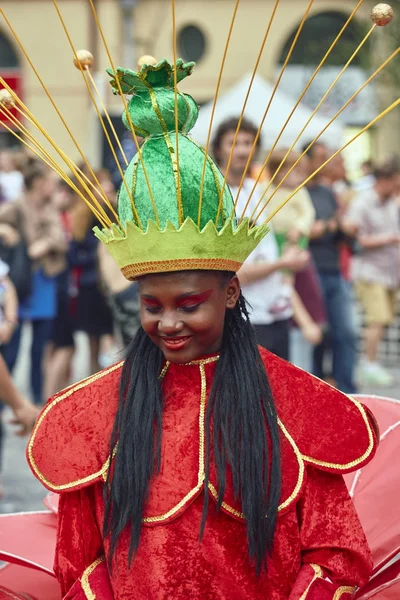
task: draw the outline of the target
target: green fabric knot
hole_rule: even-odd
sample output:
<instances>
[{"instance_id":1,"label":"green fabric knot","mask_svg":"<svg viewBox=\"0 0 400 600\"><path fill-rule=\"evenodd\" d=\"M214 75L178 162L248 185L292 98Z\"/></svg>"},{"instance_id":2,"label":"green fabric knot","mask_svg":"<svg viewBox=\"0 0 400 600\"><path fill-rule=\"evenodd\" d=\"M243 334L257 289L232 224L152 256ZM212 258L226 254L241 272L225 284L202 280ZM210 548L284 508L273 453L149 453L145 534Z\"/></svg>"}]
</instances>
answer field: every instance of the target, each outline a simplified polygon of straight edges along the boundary
<instances>
[{"instance_id":1,"label":"green fabric knot","mask_svg":"<svg viewBox=\"0 0 400 600\"><path fill-rule=\"evenodd\" d=\"M145 138L140 153L133 158L126 170L119 194L118 207L119 218L124 228L130 223L142 226L146 231L149 221L155 221L163 229L169 221L178 229L184 220L189 218L203 229L211 220L219 232L233 212L233 201L229 187L225 185L223 197L220 202L224 178L211 158L187 134L194 125L198 115L198 107L192 97L177 91L178 124L178 137L176 134L175 107L174 68L166 59L155 65L144 65L139 72L118 68L116 74L108 70L114 92L118 93L120 87L123 94L132 95L128 105L129 116L137 135ZM193 72L194 63L184 63L182 59L176 61L178 83ZM130 129L129 119L125 113L122 119L126 127ZM132 206L132 200L140 220L138 223ZM201 211L198 205L202 196Z\"/></svg>"},{"instance_id":2,"label":"green fabric knot","mask_svg":"<svg viewBox=\"0 0 400 600\"><path fill-rule=\"evenodd\" d=\"M176 130L175 114L174 67L165 58L156 65L144 65L138 73L127 69L117 68L117 75L110 69L106 70L111 76L111 83L114 93L119 93L119 86L124 94L133 95L128 105L129 116L137 135L144 137L172 132ZM178 130L185 134L193 128L198 116L198 106L191 96L177 92ZM195 63L186 63L181 59L177 59L177 84L192 73ZM130 130L130 124L127 115L123 113L123 122L126 128Z\"/></svg>"}]
</instances>

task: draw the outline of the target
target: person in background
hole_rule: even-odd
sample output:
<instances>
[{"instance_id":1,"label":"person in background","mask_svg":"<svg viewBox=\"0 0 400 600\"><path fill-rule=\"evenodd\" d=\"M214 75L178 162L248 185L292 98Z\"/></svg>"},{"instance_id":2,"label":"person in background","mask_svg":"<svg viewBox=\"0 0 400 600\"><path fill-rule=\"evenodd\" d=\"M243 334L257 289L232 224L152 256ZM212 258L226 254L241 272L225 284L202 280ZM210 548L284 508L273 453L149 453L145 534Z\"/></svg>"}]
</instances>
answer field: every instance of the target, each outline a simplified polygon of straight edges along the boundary
<instances>
[{"instance_id":1,"label":"person in background","mask_svg":"<svg viewBox=\"0 0 400 600\"><path fill-rule=\"evenodd\" d=\"M308 263L305 268L295 273L294 288L294 292L292 296L293 316L289 337L289 351L290 362L306 371L311 373L313 370L315 348L322 342L326 325L326 314L321 286L312 256L310 254Z\"/></svg>"},{"instance_id":2,"label":"person in background","mask_svg":"<svg viewBox=\"0 0 400 600\"><path fill-rule=\"evenodd\" d=\"M4 349L10 340L15 329L18 323L18 299L16 291L9 277L9 267L4 261L0 260L0 354L4 354ZM2 416L4 405L1 401L0 395L0 469L2 460L4 439L4 429ZM1 484L0 486L0 496L2 495Z\"/></svg>"},{"instance_id":3,"label":"person in background","mask_svg":"<svg viewBox=\"0 0 400 600\"><path fill-rule=\"evenodd\" d=\"M122 274L119 268L104 245L100 244L98 250L99 270L102 282L111 311L113 321L116 327L123 347L126 348L133 338L140 324L140 302L137 282L132 282L126 279Z\"/></svg>"},{"instance_id":4,"label":"person in background","mask_svg":"<svg viewBox=\"0 0 400 600\"><path fill-rule=\"evenodd\" d=\"M325 167L321 173L321 178L326 186L332 189L336 199L338 207L338 214L343 226L346 221L346 215L349 210L352 203L357 196L357 193L351 185L347 177L346 165L343 156L339 154ZM340 244L340 265L342 276L349 286L351 286L350 268L351 258L354 251L355 236L358 230L354 227L350 227L350 223L347 221L346 234L344 235Z\"/></svg>"},{"instance_id":5,"label":"person in background","mask_svg":"<svg viewBox=\"0 0 400 600\"><path fill-rule=\"evenodd\" d=\"M24 182L23 175L17 167L15 153L9 150L4 150L0 152L0 180L1 194L4 201L11 202L20 198L22 195L24 187Z\"/></svg>"},{"instance_id":6,"label":"person in background","mask_svg":"<svg viewBox=\"0 0 400 600\"><path fill-rule=\"evenodd\" d=\"M140 325L140 302L138 286L137 282L131 282L125 278L104 244L98 244L98 262L100 278L111 310L113 322L116 327L123 348L127 348L137 331ZM105 175L102 179L100 174L100 181L104 190L106 191L108 198L115 208L117 207L117 198L112 181Z\"/></svg>"},{"instance_id":7,"label":"person in background","mask_svg":"<svg viewBox=\"0 0 400 600\"><path fill-rule=\"evenodd\" d=\"M285 282L292 287L291 300L293 311L293 319L289 334L290 361L308 371L312 371L312 361L310 357L314 346L322 341L322 333L320 317L320 311L314 310L315 304L319 302L321 294L314 298L317 289L310 284L315 283L315 266L310 259L303 269L292 272L288 271L285 275ZM306 188L301 188L273 218L271 222L278 243L280 256L286 248L296 246L304 250L308 247L310 230L315 219L315 210L308 192ZM267 209L271 213L284 202L303 181L305 177L301 163L294 167L298 157L297 153L293 151L289 153L285 150L276 150L271 156L269 163L269 171L274 178L273 185L268 189L265 200L270 199ZM304 286L303 281L309 283L310 287ZM317 320L313 319L317 314ZM306 298L302 297L306 293Z\"/></svg>"},{"instance_id":8,"label":"person in background","mask_svg":"<svg viewBox=\"0 0 400 600\"><path fill-rule=\"evenodd\" d=\"M58 212L51 201L53 181L43 169L34 167L24 175L25 192L21 201L0 206L0 220L14 226L18 230L20 222L23 235L32 265L32 291L19 305L19 323L13 336L5 351L5 358L11 372L15 365L18 355L23 323L30 321L32 326L31 363L30 381L34 404L41 404L43 400L44 358L46 346L50 339L53 320L56 314L56 278L65 267L65 254L67 249Z\"/></svg>"},{"instance_id":9,"label":"person in background","mask_svg":"<svg viewBox=\"0 0 400 600\"><path fill-rule=\"evenodd\" d=\"M234 201L239 190L240 183L257 134L257 127L250 121L244 118L241 123L239 133L235 145L228 174L227 167L237 128L239 122L239 118L233 117L221 123L218 128L212 141L212 153L215 161L223 175L227 175L227 182L231 190ZM240 217L243 209L253 189L254 181L250 176L250 172L248 172L244 180L237 205L237 216ZM253 160L255 161L261 145L261 137L259 137L254 151ZM254 195L260 197L257 189Z\"/></svg>"},{"instance_id":10,"label":"person in background","mask_svg":"<svg viewBox=\"0 0 400 600\"><path fill-rule=\"evenodd\" d=\"M56 316L53 322L52 331L46 359L45 398L49 398L62 389L66 388L70 383L72 368L72 362L75 351L74 332L76 328L76 299L74 295L74 289L72 285L71 270L66 262L65 269L57 276L57 303ZM71 233L71 211L76 201L76 195L64 181L60 180L57 184L53 198L53 203L59 212L66 244L69 244Z\"/></svg>"},{"instance_id":11,"label":"person in background","mask_svg":"<svg viewBox=\"0 0 400 600\"><path fill-rule=\"evenodd\" d=\"M100 370L105 364L101 365L101 351L107 344L106 354L113 344L113 325L111 312L101 288L98 267L98 241L92 231L93 227L99 224L88 207L83 202L77 202L71 210L71 239L69 247L68 258L72 273L73 284L77 291L77 305L76 326L77 330L86 333L89 339L90 355L90 372L94 373ZM111 178L105 176L105 171L96 174L103 188L108 184L112 186Z\"/></svg>"},{"instance_id":12,"label":"person in background","mask_svg":"<svg viewBox=\"0 0 400 600\"><path fill-rule=\"evenodd\" d=\"M14 286L9 277L9 267L5 262L0 259L0 353L3 346L9 342L18 323L18 297Z\"/></svg>"},{"instance_id":13,"label":"person in background","mask_svg":"<svg viewBox=\"0 0 400 600\"><path fill-rule=\"evenodd\" d=\"M308 260L308 254L297 247L288 248L280 258L276 239L271 229L270 234L264 239L244 264L240 272L240 277L243 288L250 305L250 320L256 332L258 343L282 358L289 360L289 330L293 313L292 300L292 287L288 285L280 271L281 269L296 270L304 268ZM243 119L233 152L230 169L227 177L227 181L235 198L247 162L258 130L251 122ZM236 117L222 123L217 130L213 143L213 154L221 171L225 176L238 122ZM261 197L260 188L253 190L254 181L246 176L238 199L237 214L239 218L243 211L250 218ZM255 160L261 139L258 139L256 150L253 157ZM246 207L250 194L252 194L250 201ZM266 217L260 217L260 222Z\"/></svg>"},{"instance_id":14,"label":"person in background","mask_svg":"<svg viewBox=\"0 0 400 600\"><path fill-rule=\"evenodd\" d=\"M375 167L373 161L369 160L365 160L361 165L361 169L362 175L353 185L353 187L356 192L360 192L368 190L372 188L375 183L375 179L374 175Z\"/></svg>"},{"instance_id":15,"label":"person in background","mask_svg":"<svg viewBox=\"0 0 400 600\"><path fill-rule=\"evenodd\" d=\"M10 407L13 412L14 418L12 423L20 426L16 433L21 436L27 435L32 430L39 413L39 408L37 407L22 395L15 386L10 375L3 357L0 354L0 397L3 403Z\"/></svg>"},{"instance_id":16,"label":"person in background","mask_svg":"<svg viewBox=\"0 0 400 600\"><path fill-rule=\"evenodd\" d=\"M4 404L8 404L13 409L16 422L18 421L22 426L20 434L27 434L31 429L38 413L34 406L20 395L10 380L10 377L2 355L6 344L8 343L18 323L18 300L16 291L9 277L9 266L0 259L0 374L0 470L1 472L3 454L4 438L3 412ZM3 490L0 482L0 497L3 496Z\"/></svg>"},{"instance_id":17,"label":"person in background","mask_svg":"<svg viewBox=\"0 0 400 600\"><path fill-rule=\"evenodd\" d=\"M238 274L244 296L250 307L250 320L256 333L258 343L281 358L289 361L289 336L290 324L293 313L292 297L293 293L291 286L286 283L282 271L288 269L293 272L304 269L308 260L308 253L304 251L300 252L295 248L289 248L279 257L277 242L271 230L244 263Z\"/></svg>"},{"instance_id":18,"label":"person in background","mask_svg":"<svg viewBox=\"0 0 400 600\"><path fill-rule=\"evenodd\" d=\"M365 356L361 366L361 376L365 382L384 386L392 384L392 376L378 361L378 350L384 334L385 327L392 323L396 314L396 303L400 280L400 234L399 209L394 195L398 173L391 165L378 168L375 172L375 184L371 190L362 192L351 207L346 218L358 228L357 242L359 249L352 262L352 272L357 296L365 314L366 326L364 330L364 350Z\"/></svg>"},{"instance_id":19,"label":"person in background","mask_svg":"<svg viewBox=\"0 0 400 600\"><path fill-rule=\"evenodd\" d=\"M14 384L4 359L0 353L0 382L1 414L5 405L9 406L13 413L13 418L10 423L17 426L15 434L19 436L24 436L30 433L34 426L39 413L39 408L37 407L21 394ZM0 422L0 472L2 467L2 459L4 439L4 430L2 420ZM4 497L4 490L0 478L0 498Z\"/></svg>"},{"instance_id":20,"label":"person in background","mask_svg":"<svg viewBox=\"0 0 400 600\"><path fill-rule=\"evenodd\" d=\"M309 194L306 188L301 188L289 201L272 219L274 230L281 253L286 245L297 245L304 249L308 247L308 240L310 231L315 218L315 210ZM267 192L265 200L271 197L268 206L268 211L272 213L275 209L283 203L305 179L301 164L293 167L298 157L296 152L290 151L281 168L280 166L288 151L283 150L277 150L272 154L269 164L270 173L275 176L273 184ZM287 174L292 169L291 173Z\"/></svg>"},{"instance_id":21,"label":"person in background","mask_svg":"<svg viewBox=\"0 0 400 600\"><path fill-rule=\"evenodd\" d=\"M340 390L346 393L354 393L357 389L354 381L356 358L356 337L351 304L351 296L342 276L340 268L340 243L347 232L347 224L342 221L336 199L332 189L322 183L323 173L314 177L307 186L316 212L316 219L313 224L310 233L310 243L309 247L317 269L324 300L332 349L332 373L335 384ZM313 145L307 153L306 167L308 175L311 175L329 159L329 150L323 143L319 142ZM321 352L326 346L323 340L320 346L315 347L314 356L314 374L324 380L323 362Z\"/></svg>"}]
</instances>

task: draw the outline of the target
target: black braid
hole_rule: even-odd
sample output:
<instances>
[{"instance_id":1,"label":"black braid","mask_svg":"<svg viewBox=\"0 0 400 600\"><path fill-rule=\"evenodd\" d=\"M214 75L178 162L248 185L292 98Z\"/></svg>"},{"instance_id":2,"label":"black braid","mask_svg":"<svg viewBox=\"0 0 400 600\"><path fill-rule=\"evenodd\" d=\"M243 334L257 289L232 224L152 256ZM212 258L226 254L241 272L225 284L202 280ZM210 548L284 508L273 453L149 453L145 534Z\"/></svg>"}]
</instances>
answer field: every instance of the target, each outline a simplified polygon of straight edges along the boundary
<instances>
[{"instance_id":1,"label":"black braid","mask_svg":"<svg viewBox=\"0 0 400 600\"><path fill-rule=\"evenodd\" d=\"M218 509L221 505L226 485L226 471L228 464L232 471L235 497L241 497L242 509L246 518L249 555L255 562L257 572L267 567L267 554L272 552L280 492L280 459L277 417L265 369L258 351L254 333L249 320L244 299L241 295L235 308L226 312L223 341L206 412L206 468L204 509L200 535L204 532L208 507L208 485L210 466L210 423L214 425L213 447L217 471L218 495ZM104 535L110 537L110 566L121 532L128 526L131 531L129 554L129 563L139 547L143 508L148 496L151 477L160 470L160 455L163 399L159 375L163 362L163 356L141 327L129 348L122 373L119 405L110 444L111 452L118 441L118 449L114 461L113 476L109 474L105 488L105 508ZM271 444L271 454L268 449L268 436Z\"/></svg>"}]
</instances>

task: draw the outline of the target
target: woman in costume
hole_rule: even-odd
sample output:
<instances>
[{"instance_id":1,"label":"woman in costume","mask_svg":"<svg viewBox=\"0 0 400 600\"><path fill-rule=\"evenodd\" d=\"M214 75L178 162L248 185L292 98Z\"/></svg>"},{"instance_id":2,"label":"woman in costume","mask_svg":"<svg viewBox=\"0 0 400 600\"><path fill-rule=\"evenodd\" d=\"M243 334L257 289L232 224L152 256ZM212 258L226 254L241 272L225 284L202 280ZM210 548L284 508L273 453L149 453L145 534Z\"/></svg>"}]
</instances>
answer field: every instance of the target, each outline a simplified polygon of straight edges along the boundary
<instances>
[{"instance_id":1,"label":"woman in costume","mask_svg":"<svg viewBox=\"0 0 400 600\"><path fill-rule=\"evenodd\" d=\"M372 565L367 543L341 475L360 468L373 457L376 447L376 431L364 406L257 346L236 272L268 230L265 224L252 228L246 219L239 224L232 216L233 200L227 187L219 207L223 177L213 162L187 135L197 119L198 107L190 96L177 92L179 135L175 134L174 67L164 60L154 66L144 65L139 73L119 69L112 87L132 96L124 123L133 122L136 132L146 137L140 154L131 161L125 176L133 201L122 184L119 199L119 226L96 231L128 279L139 281L142 325L129 348L125 362L107 369L53 397L43 410L28 446L28 460L35 475L50 490L61 493L55 568L64 599L194 600L334 600L351 598L355 588L369 579ZM177 61L177 81L191 74L194 65ZM204 192L201 179L205 160Z\"/></svg>"}]
</instances>

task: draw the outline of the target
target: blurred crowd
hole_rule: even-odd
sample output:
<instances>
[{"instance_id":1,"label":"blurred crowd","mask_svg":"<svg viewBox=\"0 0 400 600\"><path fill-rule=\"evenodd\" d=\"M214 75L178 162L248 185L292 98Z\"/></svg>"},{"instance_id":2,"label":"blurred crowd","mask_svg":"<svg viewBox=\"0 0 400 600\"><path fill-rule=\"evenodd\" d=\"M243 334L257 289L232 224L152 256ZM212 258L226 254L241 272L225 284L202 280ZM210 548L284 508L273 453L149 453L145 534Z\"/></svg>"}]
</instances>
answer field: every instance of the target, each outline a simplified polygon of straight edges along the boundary
<instances>
[{"instance_id":1,"label":"blurred crowd","mask_svg":"<svg viewBox=\"0 0 400 600\"><path fill-rule=\"evenodd\" d=\"M391 386L392 374L379 361L379 350L386 328L395 321L397 294L400 282L400 164L395 156L378 166L369 161L360 165L361 177L353 183L348 180L344 158L340 154L328 161L336 152L321 142L304 145L302 155L282 149L272 152L268 162L268 172L259 172L257 168L257 153L261 147L260 138L252 155L258 129L248 120L243 121L232 152L238 120L233 118L221 124L213 139L213 154L221 170L226 177L237 203L237 215L260 224L270 216L270 231L239 272L244 293L252 308L251 318L261 344L277 354L347 393L357 393L358 382L368 385ZM250 161L252 169L243 181L243 174ZM289 198L289 202L275 215L275 210ZM358 316L362 312L362 331ZM307 186L297 189L307 179Z\"/></svg>"},{"instance_id":2,"label":"blurred crowd","mask_svg":"<svg viewBox=\"0 0 400 600\"><path fill-rule=\"evenodd\" d=\"M232 152L238 119L230 119L220 125L212 142L212 154L228 183L237 202L237 218L246 216L255 224L261 224L289 195L292 199L270 221L271 230L246 262L239 274L259 342L273 352L349 393L357 391L356 364L361 353L360 376L365 383L391 385L391 375L378 360L379 348L385 329L395 318L397 293L400 281L400 167L395 157L378 166L368 162L361 165L362 175L356 182L349 182L343 157L339 154L301 189L296 188L325 163L335 150L318 141L299 162L298 154L280 149L271 153L267 171L260 173L258 167L260 138L252 152L258 129L249 121L243 120ZM19 357L22 328L27 321L32 325L32 339L29 357L31 400L38 405L71 383L76 331L87 335L90 351L90 373L107 366L115 349L123 349L133 337L140 323L140 306L137 284L127 281L92 231L98 223L90 210L66 183L35 159L19 149L0 151L0 351L11 374ZM104 169L94 172L83 163L80 167L93 185L100 186L112 205L116 206L118 174ZM363 345L358 349L356 306L361 307L364 316ZM250 165L248 175L243 178L246 165Z\"/></svg>"}]
</instances>

